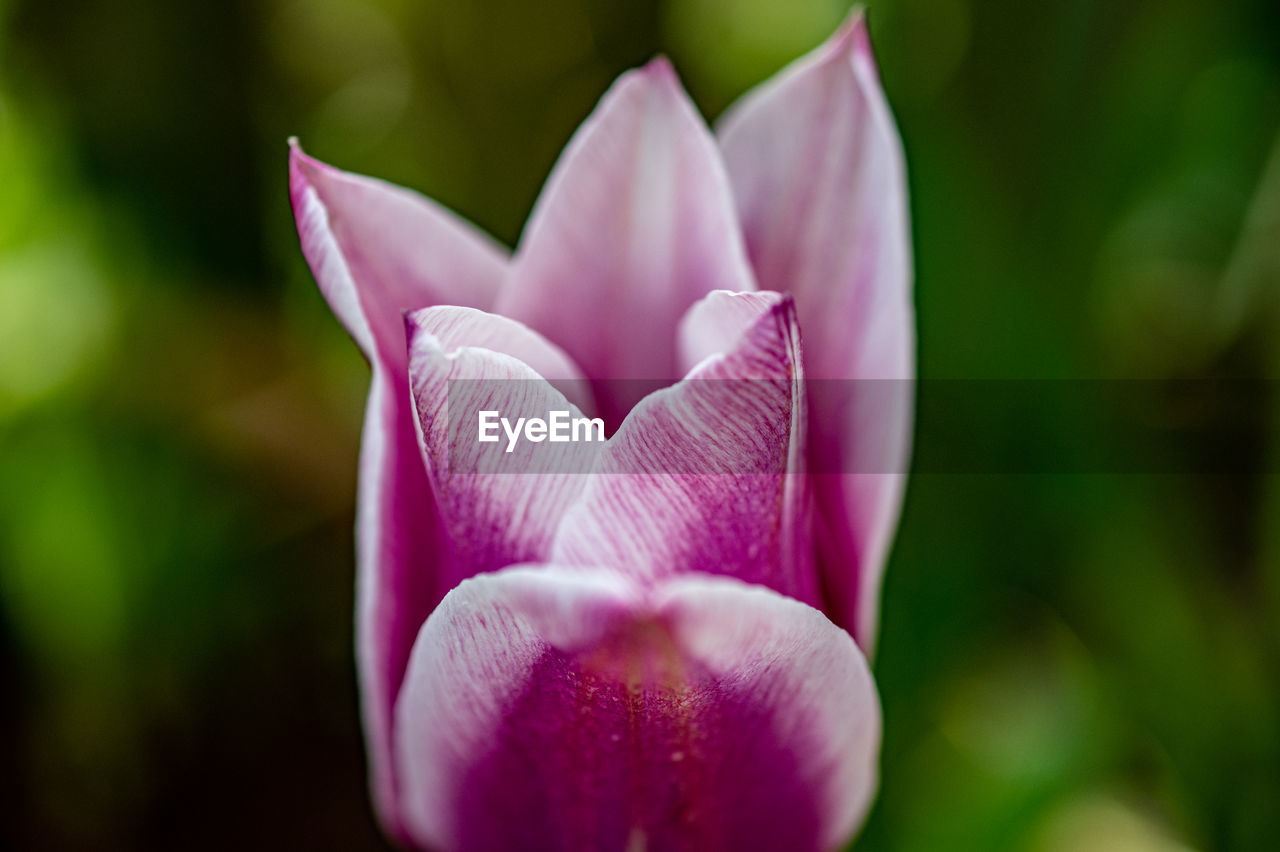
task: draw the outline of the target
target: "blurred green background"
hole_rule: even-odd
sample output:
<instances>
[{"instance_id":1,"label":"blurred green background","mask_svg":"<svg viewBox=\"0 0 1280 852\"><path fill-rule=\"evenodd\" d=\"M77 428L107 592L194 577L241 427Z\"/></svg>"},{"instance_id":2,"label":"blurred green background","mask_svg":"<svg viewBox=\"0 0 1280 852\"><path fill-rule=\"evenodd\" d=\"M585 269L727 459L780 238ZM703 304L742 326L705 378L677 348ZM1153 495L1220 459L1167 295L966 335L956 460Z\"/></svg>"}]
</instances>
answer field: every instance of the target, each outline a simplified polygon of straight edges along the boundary
<instances>
[{"instance_id":1,"label":"blurred green background","mask_svg":"<svg viewBox=\"0 0 1280 852\"><path fill-rule=\"evenodd\" d=\"M385 849L367 805L351 646L353 484L367 369L316 293L297 247L286 193L286 137L296 133L315 156L420 189L512 244L558 151L616 74L665 51L706 116L715 117L735 96L824 39L847 12L838 0L549 1L327 0L0 2L0 725L0 846L22 849ZM877 670L887 719L881 794L858 850L1270 850L1280 845L1280 489L1275 475L1178 471L1161 474L916 475L886 582ZM916 245L921 375L936 378L1280 378L1280 6L1270 0L1029 3L1005 0L872 0L870 24L908 153ZM1014 400L990 415L986 446L1033 446L1069 426ZM1179 451L1228 453L1242 470L1280 470L1280 452L1264 430ZM1277 398L1260 384L1249 416L1275 423Z\"/></svg>"}]
</instances>

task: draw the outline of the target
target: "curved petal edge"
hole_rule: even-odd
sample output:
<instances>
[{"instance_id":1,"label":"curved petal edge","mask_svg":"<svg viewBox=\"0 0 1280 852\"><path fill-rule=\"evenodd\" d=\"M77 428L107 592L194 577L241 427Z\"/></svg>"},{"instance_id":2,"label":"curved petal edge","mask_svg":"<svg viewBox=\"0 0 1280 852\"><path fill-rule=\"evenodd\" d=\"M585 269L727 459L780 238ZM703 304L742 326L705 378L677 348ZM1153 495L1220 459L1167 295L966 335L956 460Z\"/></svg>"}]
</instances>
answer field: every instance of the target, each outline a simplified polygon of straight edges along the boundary
<instances>
[{"instance_id":1,"label":"curved petal edge","mask_svg":"<svg viewBox=\"0 0 1280 852\"><path fill-rule=\"evenodd\" d=\"M725 115L717 128L751 262L761 287L794 294L804 335L811 408L811 469L820 473L815 482L822 551L820 559L829 610L868 649L874 642L881 575L900 508L910 444L915 352L910 233L903 147L880 84L863 12L858 9L830 41L748 94Z\"/></svg>"},{"instance_id":2,"label":"curved petal edge","mask_svg":"<svg viewBox=\"0 0 1280 852\"><path fill-rule=\"evenodd\" d=\"M446 590L437 574L441 544L433 497L419 454L409 393L402 311L443 301L480 305L492 303L508 267L504 252L476 230L425 198L384 182L343 172L306 155L291 139L289 159L290 193L302 250L323 295L369 361L373 370L360 451L357 517L356 648L373 799L381 821L392 837L405 838L396 807L396 781L390 757L391 714L417 630Z\"/></svg>"}]
</instances>

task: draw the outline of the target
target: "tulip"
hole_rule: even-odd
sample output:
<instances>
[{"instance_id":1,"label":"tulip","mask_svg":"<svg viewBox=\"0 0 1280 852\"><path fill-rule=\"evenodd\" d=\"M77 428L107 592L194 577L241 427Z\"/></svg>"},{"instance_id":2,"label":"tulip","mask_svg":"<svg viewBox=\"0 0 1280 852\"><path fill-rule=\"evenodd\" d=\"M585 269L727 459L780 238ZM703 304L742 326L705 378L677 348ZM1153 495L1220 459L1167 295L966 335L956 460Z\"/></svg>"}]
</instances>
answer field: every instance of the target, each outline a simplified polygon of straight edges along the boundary
<instances>
[{"instance_id":1,"label":"tulip","mask_svg":"<svg viewBox=\"0 0 1280 852\"><path fill-rule=\"evenodd\" d=\"M881 574L900 505L911 422L906 398L818 390L914 376L909 233L901 146L879 84L864 19L857 11L830 41L745 96L710 133L663 58L619 78L557 163L513 255L435 203L406 190L334 169L291 147L291 194L303 252L326 299L373 367L359 468L357 650L373 799L388 834L408 846L431 849L830 849L848 840L864 817L875 789L880 730L878 698L864 657L873 644ZM479 443L469 413L482 408L602 418L614 433L603 443Z\"/></svg>"}]
</instances>

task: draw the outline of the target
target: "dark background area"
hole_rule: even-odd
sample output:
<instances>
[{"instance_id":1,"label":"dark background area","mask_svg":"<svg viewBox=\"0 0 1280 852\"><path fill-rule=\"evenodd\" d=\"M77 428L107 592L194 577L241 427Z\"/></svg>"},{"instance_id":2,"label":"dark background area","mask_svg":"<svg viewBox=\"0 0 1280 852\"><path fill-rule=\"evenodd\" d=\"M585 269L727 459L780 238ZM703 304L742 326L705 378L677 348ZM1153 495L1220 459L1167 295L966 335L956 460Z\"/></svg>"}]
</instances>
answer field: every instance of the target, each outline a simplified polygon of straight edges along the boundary
<instances>
[{"instance_id":1,"label":"dark background area","mask_svg":"<svg viewBox=\"0 0 1280 852\"><path fill-rule=\"evenodd\" d=\"M353 487L367 369L324 306L299 255L287 201L285 138L295 133L315 156L422 190L512 245L559 150L618 72L666 52L706 116L828 36L847 11L844 2L738 0L489 2L310 0L0 2L0 680L0 844L19 849L385 849L368 809L352 656ZM886 717L881 793L858 850L1272 850L1280 833L1280 500L1276 394L1262 381L1231 416L1261 427L1190 430L1153 473L1077 471L1057 453L1099 457L1110 438L1010 392L961 424L927 405L916 428L933 452L961 445L972 468L914 476L886 582L877 671ZM931 379L1139 379L1280 378L1280 7L1275 2L872 0L869 22L908 155L916 247L921 375ZM1154 405L1158 423L1216 414Z\"/></svg>"}]
</instances>

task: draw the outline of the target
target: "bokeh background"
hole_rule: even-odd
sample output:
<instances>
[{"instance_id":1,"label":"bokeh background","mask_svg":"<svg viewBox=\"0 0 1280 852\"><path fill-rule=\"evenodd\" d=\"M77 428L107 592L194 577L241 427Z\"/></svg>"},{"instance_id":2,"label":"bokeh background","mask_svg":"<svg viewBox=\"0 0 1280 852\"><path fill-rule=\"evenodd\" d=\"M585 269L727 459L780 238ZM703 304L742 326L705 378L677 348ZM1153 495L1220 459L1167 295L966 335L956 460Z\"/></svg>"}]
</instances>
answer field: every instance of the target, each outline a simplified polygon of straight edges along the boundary
<instances>
[{"instance_id":1,"label":"bokeh background","mask_svg":"<svg viewBox=\"0 0 1280 852\"><path fill-rule=\"evenodd\" d=\"M352 656L353 486L367 369L321 301L299 255L287 201L285 138L295 133L317 157L425 191L512 245L557 152L616 74L664 51L707 116L827 36L848 10L842 0L490 0L0 1L0 846L18 849L386 849L368 809ZM1019 467L914 476L886 583L877 671L887 720L881 793L858 850L1273 850L1280 841L1280 494L1275 429L1201 430L1158 472L1066 469L1051 449L1107 440L1008 394L986 406L976 453L1019 449ZM916 244L921 375L935 379L1276 379L1280 369L1280 6L1270 0L1057 0L871 0L871 29L908 152ZM1243 398L1249 424L1276 423L1278 398L1264 381ZM920 433L947 436L949 424L925 414ZM1230 470L1187 462L1206 455L1231 458Z\"/></svg>"}]
</instances>

